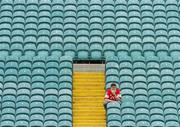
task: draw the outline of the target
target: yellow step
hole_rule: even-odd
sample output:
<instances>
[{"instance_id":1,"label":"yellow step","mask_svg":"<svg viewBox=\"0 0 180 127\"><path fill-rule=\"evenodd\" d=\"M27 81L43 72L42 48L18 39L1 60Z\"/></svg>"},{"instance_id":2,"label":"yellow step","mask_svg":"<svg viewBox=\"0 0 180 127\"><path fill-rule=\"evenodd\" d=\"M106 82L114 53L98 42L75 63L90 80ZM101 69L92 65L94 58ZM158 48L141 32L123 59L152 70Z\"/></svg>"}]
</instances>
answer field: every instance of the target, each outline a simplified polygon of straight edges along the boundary
<instances>
[{"instance_id":1,"label":"yellow step","mask_svg":"<svg viewBox=\"0 0 180 127\"><path fill-rule=\"evenodd\" d=\"M105 111L103 107L104 98L105 90L104 91L105 84L105 77L104 72L74 72L73 75L73 127L106 127L106 122Z\"/></svg>"},{"instance_id":2,"label":"yellow step","mask_svg":"<svg viewBox=\"0 0 180 127\"><path fill-rule=\"evenodd\" d=\"M100 116L106 118L104 117L105 113L103 110L105 109L102 109L102 111L94 112L95 111L91 112L93 111L89 112L89 110L81 110L83 111L77 110L73 111L74 118L78 117L87 116L88 117L93 116ZM80 114L77 113L82 113ZM96 109L96 111L97 111L97 110ZM97 117L97 118L98 118L99 117Z\"/></svg>"},{"instance_id":3,"label":"yellow step","mask_svg":"<svg viewBox=\"0 0 180 127\"><path fill-rule=\"evenodd\" d=\"M81 75L79 76L84 75L101 75L105 73L106 72L77 72L75 71L74 70L73 75Z\"/></svg>"},{"instance_id":4,"label":"yellow step","mask_svg":"<svg viewBox=\"0 0 180 127\"><path fill-rule=\"evenodd\" d=\"M91 103L84 104L82 103L73 103L74 105L74 107L89 107L89 108L93 106L98 107L102 107L103 105L104 104L100 102L100 105L99 103L95 105ZM95 102L95 101L94 100L94 102ZM97 103L97 102L96 101L96 103Z\"/></svg>"},{"instance_id":5,"label":"yellow step","mask_svg":"<svg viewBox=\"0 0 180 127\"><path fill-rule=\"evenodd\" d=\"M76 87L81 86L89 86L87 87L92 86L100 86L104 88L105 87L105 83L98 83L96 82L92 83L94 82L89 83L85 82L81 82L81 83L76 84L78 83L73 83L73 87L74 87L78 86Z\"/></svg>"},{"instance_id":6,"label":"yellow step","mask_svg":"<svg viewBox=\"0 0 180 127\"><path fill-rule=\"evenodd\" d=\"M73 93L74 94L86 94L90 96L93 95L97 95L102 94L100 95L104 94L104 89L99 90L91 88L93 89L89 90L91 89L84 89L86 90L80 89L72 89L74 90ZM90 91L91 95L89 93Z\"/></svg>"},{"instance_id":7,"label":"yellow step","mask_svg":"<svg viewBox=\"0 0 180 127\"><path fill-rule=\"evenodd\" d=\"M91 78L92 79L97 78L101 78L101 80L104 76L105 78L105 74L97 75L91 75L89 74L85 75L87 74L83 74L81 75L73 75L73 78L84 79L82 78L86 79Z\"/></svg>"},{"instance_id":8,"label":"yellow step","mask_svg":"<svg viewBox=\"0 0 180 127\"><path fill-rule=\"evenodd\" d=\"M94 119L90 120L89 118L89 120L85 119L78 119L73 123L76 123L80 122L88 124L86 123L91 122L93 123L97 122L101 123L102 121L102 123L105 122L105 119L97 119L95 116Z\"/></svg>"},{"instance_id":9,"label":"yellow step","mask_svg":"<svg viewBox=\"0 0 180 127\"><path fill-rule=\"evenodd\" d=\"M74 78L79 78L77 79L86 78L92 78L96 77L100 78L104 77L105 74L96 74L98 75L90 74L81 74L83 75L74 74Z\"/></svg>"},{"instance_id":10,"label":"yellow step","mask_svg":"<svg viewBox=\"0 0 180 127\"><path fill-rule=\"evenodd\" d=\"M85 91L89 90L93 90L95 89L91 86L75 86L74 85L73 90L80 90L82 91L87 90ZM96 90L104 90L104 87L98 86L96 86Z\"/></svg>"},{"instance_id":11,"label":"yellow step","mask_svg":"<svg viewBox=\"0 0 180 127\"><path fill-rule=\"evenodd\" d=\"M87 107L85 106L83 107L77 106L73 108L74 111L78 110L87 111L89 110L94 111L103 109L103 107L97 106L92 106L94 107L90 106L92 107L88 106ZM104 112L104 111L103 110L103 112Z\"/></svg>"},{"instance_id":12,"label":"yellow step","mask_svg":"<svg viewBox=\"0 0 180 127\"><path fill-rule=\"evenodd\" d=\"M73 79L74 85L76 83L77 84L86 83L84 84L88 83L87 84L93 83L91 84L96 84L94 83L99 84L104 85L104 83L106 83L101 80L95 80L91 81L90 79L83 80L85 79Z\"/></svg>"},{"instance_id":13,"label":"yellow step","mask_svg":"<svg viewBox=\"0 0 180 127\"><path fill-rule=\"evenodd\" d=\"M91 120L93 121L87 121L87 120L83 122L79 121L81 122L74 122L73 127L105 127L106 125L105 126L105 121L97 121Z\"/></svg>"},{"instance_id":14,"label":"yellow step","mask_svg":"<svg viewBox=\"0 0 180 127\"><path fill-rule=\"evenodd\" d=\"M73 100L76 102L91 102L95 100L100 101L102 100L103 102L104 97L100 96L101 97L95 97L93 98L89 96L87 97L73 97Z\"/></svg>"}]
</instances>

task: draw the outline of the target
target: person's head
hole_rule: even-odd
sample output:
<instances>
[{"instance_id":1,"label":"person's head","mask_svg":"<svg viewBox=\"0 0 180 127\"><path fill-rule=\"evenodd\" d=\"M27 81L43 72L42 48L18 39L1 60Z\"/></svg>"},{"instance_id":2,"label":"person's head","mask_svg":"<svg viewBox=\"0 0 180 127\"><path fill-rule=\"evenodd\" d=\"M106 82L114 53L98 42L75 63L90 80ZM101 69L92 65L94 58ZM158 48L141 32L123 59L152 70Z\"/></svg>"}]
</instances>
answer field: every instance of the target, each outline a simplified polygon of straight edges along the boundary
<instances>
[{"instance_id":1,"label":"person's head","mask_svg":"<svg viewBox=\"0 0 180 127\"><path fill-rule=\"evenodd\" d=\"M115 83L112 83L111 86L111 90L116 90L117 87Z\"/></svg>"}]
</instances>

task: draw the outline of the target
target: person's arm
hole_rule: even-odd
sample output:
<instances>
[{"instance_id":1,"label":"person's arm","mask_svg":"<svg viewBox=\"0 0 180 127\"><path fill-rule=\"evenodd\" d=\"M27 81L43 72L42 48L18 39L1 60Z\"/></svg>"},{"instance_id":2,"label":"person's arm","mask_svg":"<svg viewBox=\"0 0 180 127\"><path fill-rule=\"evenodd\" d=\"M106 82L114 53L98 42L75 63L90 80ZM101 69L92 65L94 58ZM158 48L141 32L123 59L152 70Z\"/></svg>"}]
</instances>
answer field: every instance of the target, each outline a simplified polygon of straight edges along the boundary
<instances>
[{"instance_id":1,"label":"person's arm","mask_svg":"<svg viewBox=\"0 0 180 127\"><path fill-rule=\"evenodd\" d=\"M116 97L116 99L117 101L121 100L121 94L118 94Z\"/></svg>"},{"instance_id":2,"label":"person's arm","mask_svg":"<svg viewBox=\"0 0 180 127\"><path fill-rule=\"evenodd\" d=\"M117 101L121 100L121 94L120 90L118 90L118 94L115 96Z\"/></svg>"},{"instance_id":3,"label":"person's arm","mask_svg":"<svg viewBox=\"0 0 180 127\"><path fill-rule=\"evenodd\" d=\"M105 102L110 102L113 101L109 99L109 96L107 91L104 99Z\"/></svg>"},{"instance_id":4,"label":"person's arm","mask_svg":"<svg viewBox=\"0 0 180 127\"><path fill-rule=\"evenodd\" d=\"M108 99L104 99L106 103L107 102L112 102L113 100Z\"/></svg>"}]
</instances>

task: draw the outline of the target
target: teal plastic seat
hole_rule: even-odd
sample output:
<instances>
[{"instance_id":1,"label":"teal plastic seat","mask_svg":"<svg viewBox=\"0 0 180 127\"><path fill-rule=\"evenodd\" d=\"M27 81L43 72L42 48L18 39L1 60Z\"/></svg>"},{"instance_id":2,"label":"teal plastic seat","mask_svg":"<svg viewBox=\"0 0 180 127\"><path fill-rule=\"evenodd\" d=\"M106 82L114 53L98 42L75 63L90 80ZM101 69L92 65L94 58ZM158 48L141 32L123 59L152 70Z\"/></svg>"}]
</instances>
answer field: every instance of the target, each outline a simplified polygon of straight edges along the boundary
<instances>
[{"instance_id":1,"label":"teal plastic seat","mask_svg":"<svg viewBox=\"0 0 180 127\"><path fill-rule=\"evenodd\" d=\"M39 56L48 56L49 46L49 41L50 41L48 37L44 36L39 36L37 40L37 52Z\"/></svg>"},{"instance_id":2,"label":"teal plastic seat","mask_svg":"<svg viewBox=\"0 0 180 127\"><path fill-rule=\"evenodd\" d=\"M98 37L92 37L90 40L90 53L92 58L94 59L98 59L102 57L102 48L103 50L102 45L102 39Z\"/></svg>"},{"instance_id":3,"label":"teal plastic seat","mask_svg":"<svg viewBox=\"0 0 180 127\"><path fill-rule=\"evenodd\" d=\"M115 55L115 49L116 51L114 42L105 42L104 47L103 45L104 57L113 56Z\"/></svg>"},{"instance_id":4,"label":"teal plastic seat","mask_svg":"<svg viewBox=\"0 0 180 127\"><path fill-rule=\"evenodd\" d=\"M30 96L30 87L29 86L31 85L27 84L26 83L26 87L25 85L24 87L22 83L21 86L18 87L17 94L18 96L25 95Z\"/></svg>"},{"instance_id":5,"label":"teal plastic seat","mask_svg":"<svg viewBox=\"0 0 180 127\"><path fill-rule=\"evenodd\" d=\"M75 44L71 43L67 44L65 44L64 49L64 54L67 56L75 57L76 48Z\"/></svg>"},{"instance_id":6,"label":"teal plastic seat","mask_svg":"<svg viewBox=\"0 0 180 127\"><path fill-rule=\"evenodd\" d=\"M108 69L106 72L106 76L110 76L115 75L113 76L118 76L119 72L115 69Z\"/></svg>"},{"instance_id":7,"label":"teal plastic seat","mask_svg":"<svg viewBox=\"0 0 180 127\"><path fill-rule=\"evenodd\" d=\"M40 78L44 78L45 76L45 71L43 69L39 68L34 68L32 72L33 77L34 77L38 78L36 77Z\"/></svg>"},{"instance_id":8,"label":"teal plastic seat","mask_svg":"<svg viewBox=\"0 0 180 127\"><path fill-rule=\"evenodd\" d=\"M119 66L117 62L111 61L113 62L109 61L106 61L106 70L117 70L115 71L119 70ZM106 60L107 60L107 59L106 58Z\"/></svg>"},{"instance_id":9,"label":"teal plastic seat","mask_svg":"<svg viewBox=\"0 0 180 127\"><path fill-rule=\"evenodd\" d=\"M153 115L151 118L151 126L165 126L164 119L162 115Z\"/></svg>"},{"instance_id":10,"label":"teal plastic seat","mask_svg":"<svg viewBox=\"0 0 180 127\"><path fill-rule=\"evenodd\" d=\"M119 115L120 113L120 109L116 108L111 108L107 110L107 114L108 116L112 114L116 114Z\"/></svg>"},{"instance_id":11,"label":"teal plastic seat","mask_svg":"<svg viewBox=\"0 0 180 127\"><path fill-rule=\"evenodd\" d=\"M88 29L89 31L89 26L87 25L88 23L88 17L87 16L89 15L87 11L85 14L81 14L81 13L85 13L83 12L80 13L80 12L78 14L83 16L81 18L80 16L77 20L78 24L77 27L77 42L79 39L78 38L82 38L81 37L85 39L85 36L86 38L89 36L89 32ZM83 41L86 42L85 40ZM85 16L86 14L86 18Z\"/></svg>"},{"instance_id":12,"label":"teal plastic seat","mask_svg":"<svg viewBox=\"0 0 180 127\"><path fill-rule=\"evenodd\" d=\"M47 69L51 68L55 69L59 67L59 57L57 56L52 55L47 57L46 58L46 67Z\"/></svg>"},{"instance_id":13,"label":"teal plastic seat","mask_svg":"<svg viewBox=\"0 0 180 127\"><path fill-rule=\"evenodd\" d=\"M135 124L137 124L137 126L142 127L149 127L150 126L150 122L142 120L143 121L139 121Z\"/></svg>"},{"instance_id":14,"label":"teal plastic seat","mask_svg":"<svg viewBox=\"0 0 180 127\"><path fill-rule=\"evenodd\" d=\"M19 64L19 69L31 69L32 62L32 58L27 56L21 56L19 60L20 61Z\"/></svg>"},{"instance_id":15,"label":"teal plastic seat","mask_svg":"<svg viewBox=\"0 0 180 127\"><path fill-rule=\"evenodd\" d=\"M60 90L59 91L59 95L63 95L72 96L72 91L68 89L62 89Z\"/></svg>"},{"instance_id":16,"label":"teal plastic seat","mask_svg":"<svg viewBox=\"0 0 180 127\"><path fill-rule=\"evenodd\" d=\"M45 119L49 120L53 120L54 118L54 121L57 121L58 117L57 119L58 113L58 109L57 105L53 105L56 103L46 102L45 105L45 116L46 118ZM48 116L49 116L49 117L48 118ZM50 118L50 116L51 116L51 117Z\"/></svg>"},{"instance_id":17,"label":"teal plastic seat","mask_svg":"<svg viewBox=\"0 0 180 127\"><path fill-rule=\"evenodd\" d=\"M6 127L8 126L13 127L15 122L15 114L9 114L8 111L9 110L2 110L2 117L3 117L1 122L1 126ZM5 112L7 111L7 113ZM13 113L13 110L12 111Z\"/></svg>"},{"instance_id":18,"label":"teal plastic seat","mask_svg":"<svg viewBox=\"0 0 180 127\"><path fill-rule=\"evenodd\" d=\"M41 43L43 44L38 44L37 47L37 54L40 56L48 56L49 55L49 51L50 49L48 45L46 44L45 44Z\"/></svg>"},{"instance_id":19,"label":"teal plastic seat","mask_svg":"<svg viewBox=\"0 0 180 127\"><path fill-rule=\"evenodd\" d=\"M127 18L121 18L123 19L118 19L115 21L119 22L123 22L123 25L118 24L117 27L117 36L116 41L119 42L123 42L127 44L128 40L129 42L128 37L128 25L125 23L128 21Z\"/></svg>"},{"instance_id":20,"label":"teal plastic seat","mask_svg":"<svg viewBox=\"0 0 180 127\"><path fill-rule=\"evenodd\" d=\"M106 64L109 63L114 63L115 64L116 63L117 65L118 61L118 57L117 57L113 55L114 56L110 56L106 58ZM118 66L118 68L119 68L119 67Z\"/></svg>"},{"instance_id":21,"label":"teal plastic seat","mask_svg":"<svg viewBox=\"0 0 180 127\"><path fill-rule=\"evenodd\" d=\"M121 64L122 66L121 67L123 68L120 68L120 69L119 75L122 77L127 77L125 76L130 77L134 76L133 75L133 73L131 69L133 69L131 67L133 66L131 64L127 64L127 66L127 68L123 67L125 64L126 66L126 63ZM120 79L120 81L121 81L121 80ZM123 79L123 81L124 81L124 80Z\"/></svg>"},{"instance_id":22,"label":"teal plastic seat","mask_svg":"<svg viewBox=\"0 0 180 127\"><path fill-rule=\"evenodd\" d=\"M121 127L121 123L118 121L110 121L107 123L108 127Z\"/></svg>"},{"instance_id":23,"label":"teal plastic seat","mask_svg":"<svg viewBox=\"0 0 180 127\"><path fill-rule=\"evenodd\" d=\"M135 116L133 115L135 115L135 113L134 109L130 108L123 108L121 111L122 118L124 115L124 117L129 115ZM124 119L125 119L126 118L124 118Z\"/></svg>"},{"instance_id":24,"label":"teal plastic seat","mask_svg":"<svg viewBox=\"0 0 180 127\"><path fill-rule=\"evenodd\" d=\"M59 85L59 89L63 89L63 88L72 90L72 83L67 82L63 82Z\"/></svg>"},{"instance_id":25,"label":"teal plastic seat","mask_svg":"<svg viewBox=\"0 0 180 127\"><path fill-rule=\"evenodd\" d=\"M149 121L149 109L144 106L145 107L141 106L137 106L136 104L136 113L137 121ZM143 105L143 104L142 103L142 105Z\"/></svg>"},{"instance_id":26,"label":"teal plastic seat","mask_svg":"<svg viewBox=\"0 0 180 127\"><path fill-rule=\"evenodd\" d=\"M14 109L15 107L15 103L11 100L5 100L4 98L2 105L2 109L6 108L10 108Z\"/></svg>"},{"instance_id":27,"label":"teal plastic seat","mask_svg":"<svg viewBox=\"0 0 180 127\"><path fill-rule=\"evenodd\" d=\"M63 102L59 103L59 108L70 108L71 109L72 108L72 104L69 102Z\"/></svg>"},{"instance_id":28,"label":"teal plastic seat","mask_svg":"<svg viewBox=\"0 0 180 127\"><path fill-rule=\"evenodd\" d=\"M16 126L20 127L23 126L29 126L29 123L26 121L22 121L20 120L16 122L15 125Z\"/></svg>"},{"instance_id":29,"label":"teal plastic seat","mask_svg":"<svg viewBox=\"0 0 180 127\"><path fill-rule=\"evenodd\" d=\"M58 84L58 76L47 76L45 80L46 86L46 88L57 88Z\"/></svg>"},{"instance_id":30,"label":"teal plastic seat","mask_svg":"<svg viewBox=\"0 0 180 127\"><path fill-rule=\"evenodd\" d=\"M72 77L70 76L61 76L59 79L59 83L62 83L67 82L72 83Z\"/></svg>"},{"instance_id":31,"label":"teal plastic seat","mask_svg":"<svg viewBox=\"0 0 180 127\"><path fill-rule=\"evenodd\" d=\"M160 44L156 45L156 48L157 56L161 57L162 56L167 56L168 54L168 46L165 44Z\"/></svg>"},{"instance_id":32,"label":"teal plastic seat","mask_svg":"<svg viewBox=\"0 0 180 127\"><path fill-rule=\"evenodd\" d=\"M18 68L18 64L19 58L16 56L7 56L6 59L6 69L17 69Z\"/></svg>"},{"instance_id":33,"label":"teal plastic seat","mask_svg":"<svg viewBox=\"0 0 180 127\"><path fill-rule=\"evenodd\" d=\"M6 120L4 121L2 121L1 124L2 127L8 127L6 126L10 127L14 127L14 122Z\"/></svg>"},{"instance_id":34,"label":"teal plastic seat","mask_svg":"<svg viewBox=\"0 0 180 127\"><path fill-rule=\"evenodd\" d=\"M120 103L116 102L112 102L107 104L107 109L114 108L120 109Z\"/></svg>"},{"instance_id":35,"label":"teal plastic seat","mask_svg":"<svg viewBox=\"0 0 180 127\"><path fill-rule=\"evenodd\" d=\"M112 114L107 116L107 120L108 124L110 122L116 121L120 122L121 118L119 113L119 115L115 114ZM119 124L118 123L118 125L119 125Z\"/></svg>"},{"instance_id":36,"label":"teal plastic seat","mask_svg":"<svg viewBox=\"0 0 180 127\"><path fill-rule=\"evenodd\" d=\"M78 56L77 57L81 59L87 59L89 56L89 49L88 45L82 44L81 46L80 43L77 47L78 55L77 53Z\"/></svg>"},{"instance_id":37,"label":"teal plastic seat","mask_svg":"<svg viewBox=\"0 0 180 127\"><path fill-rule=\"evenodd\" d=\"M58 90L58 85L56 86L54 86L50 88L48 88L49 86L46 88L45 93L46 96L57 96L58 95L58 91L57 88Z\"/></svg>"},{"instance_id":38,"label":"teal plastic seat","mask_svg":"<svg viewBox=\"0 0 180 127\"><path fill-rule=\"evenodd\" d=\"M42 98L44 94L44 90L40 89L36 89L38 88L31 90L32 95L31 93L32 99L31 97L32 100L37 101L38 96L39 98L39 102L42 101ZM34 100L34 99L35 99L36 100ZM39 106L40 106L40 105L39 104Z\"/></svg>"},{"instance_id":39,"label":"teal plastic seat","mask_svg":"<svg viewBox=\"0 0 180 127\"><path fill-rule=\"evenodd\" d=\"M33 127L39 127L43 126L43 122L40 120L31 120L30 122L30 126Z\"/></svg>"},{"instance_id":40,"label":"teal plastic seat","mask_svg":"<svg viewBox=\"0 0 180 127\"><path fill-rule=\"evenodd\" d=\"M119 61L120 63L125 62L132 64L132 58L128 56L121 56L123 57L119 57Z\"/></svg>"},{"instance_id":41,"label":"teal plastic seat","mask_svg":"<svg viewBox=\"0 0 180 127\"><path fill-rule=\"evenodd\" d=\"M41 56L37 56L33 57L33 68L35 69L36 68L40 68L44 69L45 67L45 57Z\"/></svg>"},{"instance_id":42,"label":"teal plastic seat","mask_svg":"<svg viewBox=\"0 0 180 127\"><path fill-rule=\"evenodd\" d=\"M85 37L79 37L77 40L78 45L77 46L77 52L78 58L83 59L87 59L89 56L89 39Z\"/></svg>"},{"instance_id":43,"label":"teal plastic seat","mask_svg":"<svg viewBox=\"0 0 180 127\"><path fill-rule=\"evenodd\" d=\"M72 63L69 61L61 61L59 67L61 69L65 68L70 69L72 69Z\"/></svg>"},{"instance_id":44,"label":"teal plastic seat","mask_svg":"<svg viewBox=\"0 0 180 127\"><path fill-rule=\"evenodd\" d=\"M126 43L118 42L117 47L117 56L128 56L129 52L129 47Z\"/></svg>"},{"instance_id":45,"label":"teal plastic seat","mask_svg":"<svg viewBox=\"0 0 180 127\"><path fill-rule=\"evenodd\" d=\"M72 69L72 57L68 56L63 56L61 57L60 58L60 68L62 69L63 68L67 68Z\"/></svg>"},{"instance_id":46,"label":"teal plastic seat","mask_svg":"<svg viewBox=\"0 0 180 127\"><path fill-rule=\"evenodd\" d=\"M93 0L91 1L90 2L90 10L96 9L94 11L98 10L99 9L100 11L101 5L102 4L100 0Z\"/></svg>"},{"instance_id":47,"label":"teal plastic seat","mask_svg":"<svg viewBox=\"0 0 180 127\"><path fill-rule=\"evenodd\" d=\"M4 57L9 55L9 53L10 49L9 44L4 42L2 45L1 43L0 52L2 55L3 57L4 55Z\"/></svg>"},{"instance_id":48,"label":"teal plastic seat","mask_svg":"<svg viewBox=\"0 0 180 127\"><path fill-rule=\"evenodd\" d=\"M150 103L153 102L163 103L162 102L162 97L158 95L150 95L149 97L149 101ZM153 103L152 104L153 107Z\"/></svg>"},{"instance_id":49,"label":"teal plastic seat","mask_svg":"<svg viewBox=\"0 0 180 127\"><path fill-rule=\"evenodd\" d=\"M68 127L72 127L72 122L68 121L61 121L61 123L60 121L58 125L59 127L63 126Z\"/></svg>"},{"instance_id":50,"label":"teal plastic seat","mask_svg":"<svg viewBox=\"0 0 180 127\"><path fill-rule=\"evenodd\" d=\"M68 69L61 69L60 72L60 76L72 76L72 70L67 68Z\"/></svg>"},{"instance_id":51,"label":"teal plastic seat","mask_svg":"<svg viewBox=\"0 0 180 127\"><path fill-rule=\"evenodd\" d=\"M53 122L52 120L46 121L44 122L44 126L47 127L57 127L58 123L56 120L55 122L53 118Z\"/></svg>"},{"instance_id":52,"label":"teal plastic seat","mask_svg":"<svg viewBox=\"0 0 180 127\"><path fill-rule=\"evenodd\" d=\"M59 113L60 115L65 114L73 115L72 114L72 109L66 108L61 108L60 110L59 108Z\"/></svg>"},{"instance_id":53,"label":"teal plastic seat","mask_svg":"<svg viewBox=\"0 0 180 127\"><path fill-rule=\"evenodd\" d=\"M170 53L173 58L177 58L179 53L179 44L177 39L180 37L170 37L169 42L170 40L170 45L169 49Z\"/></svg>"},{"instance_id":54,"label":"teal plastic seat","mask_svg":"<svg viewBox=\"0 0 180 127\"><path fill-rule=\"evenodd\" d=\"M62 41L58 38L52 37L50 41L51 42L50 49L50 54L54 56L62 56L63 54L63 47L62 43L59 43L59 41Z\"/></svg>"},{"instance_id":55,"label":"teal plastic seat","mask_svg":"<svg viewBox=\"0 0 180 127\"><path fill-rule=\"evenodd\" d=\"M59 116L59 120L60 122L63 121L67 121L72 122L72 115L66 114L61 115Z\"/></svg>"},{"instance_id":56,"label":"teal plastic seat","mask_svg":"<svg viewBox=\"0 0 180 127\"><path fill-rule=\"evenodd\" d=\"M119 82L119 77L117 76L109 75L111 76L107 76L106 79L106 83L109 83L114 82L118 84Z\"/></svg>"},{"instance_id":57,"label":"teal plastic seat","mask_svg":"<svg viewBox=\"0 0 180 127\"><path fill-rule=\"evenodd\" d=\"M122 126L126 127L126 126L130 127L134 127L136 125L134 121L124 121L123 123L122 121Z\"/></svg>"},{"instance_id":58,"label":"teal plastic seat","mask_svg":"<svg viewBox=\"0 0 180 127\"><path fill-rule=\"evenodd\" d=\"M36 41L37 41L35 37L31 36L33 37L26 37L24 40L25 45L24 46L24 54L27 56L35 56L36 54Z\"/></svg>"},{"instance_id":59,"label":"teal plastic seat","mask_svg":"<svg viewBox=\"0 0 180 127\"><path fill-rule=\"evenodd\" d=\"M179 126L179 124L178 120L171 120L173 121L168 121L166 122L166 126ZM173 116L172 115L172 117L173 117Z\"/></svg>"},{"instance_id":60,"label":"teal plastic seat","mask_svg":"<svg viewBox=\"0 0 180 127\"><path fill-rule=\"evenodd\" d=\"M136 44L135 43L130 45L130 50L129 48L131 56L135 57L141 55L142 55L142 45Z\"/></svg>"}]
</instances>

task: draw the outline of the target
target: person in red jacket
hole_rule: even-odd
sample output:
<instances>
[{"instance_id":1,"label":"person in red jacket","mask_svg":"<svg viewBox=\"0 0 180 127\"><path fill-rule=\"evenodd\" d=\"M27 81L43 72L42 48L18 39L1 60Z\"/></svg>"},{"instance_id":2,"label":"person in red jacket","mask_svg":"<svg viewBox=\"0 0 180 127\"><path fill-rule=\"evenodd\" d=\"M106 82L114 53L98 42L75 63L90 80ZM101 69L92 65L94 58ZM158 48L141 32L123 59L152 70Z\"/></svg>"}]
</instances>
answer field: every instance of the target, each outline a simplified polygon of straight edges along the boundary
<instances>
[{"instance_id":1,"label":"person in red jacket","mask_svg":"<svg viewBox=\"0 0 180 127\"><path fill-rule=\"evenodd\" d=\"M117 88L116 84L114 83L112 83L110 88L108 89L107 89L104 100L104 108L106 109L108 103L111 102L116 101L120 101L121 99L121 90Z\"/></svg>"}]
</instances>

